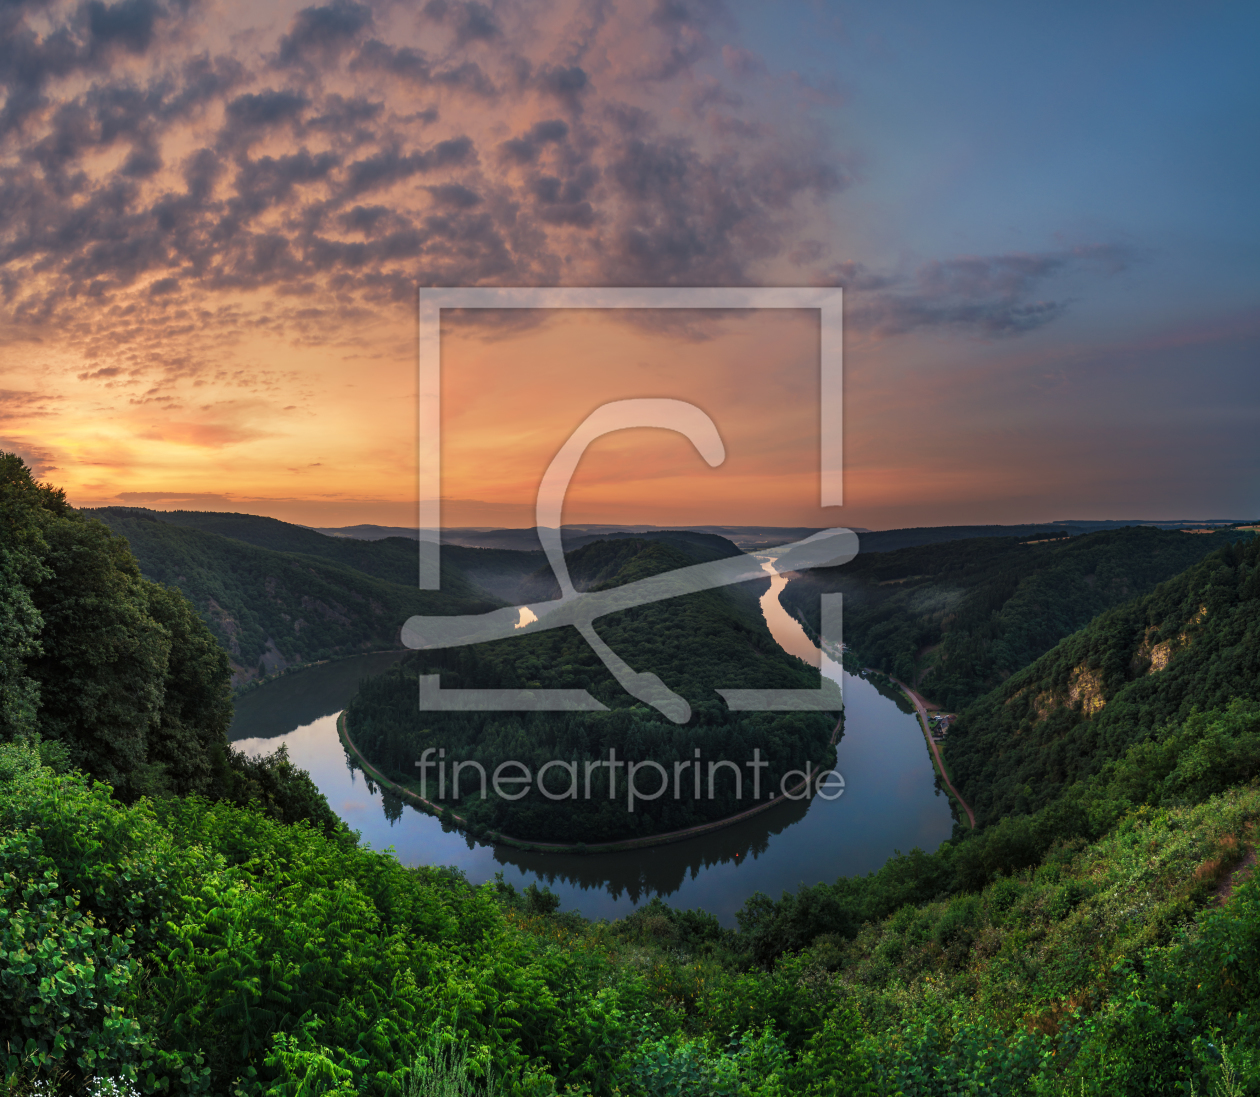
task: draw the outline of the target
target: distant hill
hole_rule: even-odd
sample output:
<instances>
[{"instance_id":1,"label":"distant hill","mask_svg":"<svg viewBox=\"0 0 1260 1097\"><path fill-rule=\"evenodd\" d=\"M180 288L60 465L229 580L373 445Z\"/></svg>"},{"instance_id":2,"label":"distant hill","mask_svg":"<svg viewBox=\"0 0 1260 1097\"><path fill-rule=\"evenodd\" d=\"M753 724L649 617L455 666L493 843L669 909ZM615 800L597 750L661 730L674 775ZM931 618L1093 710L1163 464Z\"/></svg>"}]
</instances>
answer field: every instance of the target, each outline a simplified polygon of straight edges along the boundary
<instances>
[{"instance_id":1,"label":"distant hill","mask_svg":"<svg viewBox=\"0 0 1260 1097\"><path fill-rule=\"evenodd\" d=\"M859 534L862 552L886 552L905 547L981 537L1026 537L1039 531L1056 531L1069 536L1128 527L1175 529L1191 526L1224 526L1245 524L1243 519L1184 519L1176 520L1077 520L1009 525L972 525L917 527L873 531L859 527L850 527ZM540 548L535 527L500 529L472 527L443 529L442 545L534 551ZM699 525L685 527L690 531L721 536L748 552L785 544L817 532L816 527L727 526ZM668 528L634 525L573 525L562 528L566 550L593 539L614 536L635 536L664 531ZM366 525L343 527L319 527L318 532L334 537L377 541L389 537L419 538L416 528Z\"/></svg>"},{"instance_id":2,"label":"distant hill","mask_svg":"<svg viewBox=\"0 0 1260 1097\"><path fill-rule=\"evenodd\" d=\"M1104 613L970 707L950 733L947 760L961 793L984 823L1008 814L1033 812L1059 795L1063 787L1092 773L1142 739L1159 738L1166 727L1197 710L1223 709L1234 698L1260 700L1260 538L1224 546L1146 595ZM1201 764L1213 765L1209 750Z\"/></svg>"},{"instance_id":3,"label":"distant hill","mask_svg":"<svg viewBox=\"0 0 1260 1097\"><path fill-rule=\"evenodd\" d=\"M444 564L456 569L478 587L512 604L526 604L560 598L560 589L542 548L529 552L443 544L442 559ZM645 542L675 545L696 563L740 554L740 550L730 541L717 535L686 530L663 530L639 533L577 534L564 538L567 553L594 543L634 542L639 548Z\"/></svg>"},{"instance_id":4,"label":"distant hill","mask_svg":"<svg viewBox=\"0 0 1260 1097\"><path fill-rule=\"evenodd\" d=\"M367 541L332 537L308 528L267 517L238 513L183 511L156 511L139 508L111 508L85 509L83 513L110 523L115 518L121 519L129 514L145 516L166 524L231 538L261 548L282 552L293 552L320 557L391 582L411 586L417 585L419 570L419 553L414 537L384 537Z\"/></svg>"},{"instance_id":5,"label":"distant hill","mask_svg":"<svg viewBox=\"0 0 1260 1097\"><path fill-rule=\"evenodd\" d=\"M306 529L248 515L204 515L185 513L179 523L139 510L109 508L85 512L128 540L145 578L180 589L191 601L231 658L235 686L289 665L371 650L400 648L399 627L412 614L480 613L502 603L473 585L456 568L444 563L441 592L420 591L415 584L416 566L414 542L340 542ZM303 545L317 552L285 551L258 545L258 540L275 545ZM236 537L198 527L202 524L235 531ZM409 574L411 585L381 576ZM363 569L347 562L356 559Z\"/></svg>"},{"instance_id":6,"label":"distant hill","mask_svg":"<svg viewBox=\"0 0 1260 1097\"><path fill-rule=\"evenodd\" d=\"M308 527L326 536L359 540L374 541L390 537L401 537L418 541L419 533L417 527L397 527L366 524L344 527Z\"/></svg>"},{"instance_id":7,"label":"distant hill","mask_svg":"<svg viewBox=\"0 0 1260 1097\"><path fill-rule=\"evenodd\" d=\"M812 629L818 629L819 595L824 592L844 592L844 640L861 664L891 673L906 682L919 682L924 693L949 709L963 708L1105 610L1147 592L1233 539L1252 535L1229 531L1203 535L1133 527L1062 538L1056 530L1034 530L1024 538L990 537L925 544L882 553L865 551L841 568L812 570L789 582L780 600Z\"/></svg>"}]
</instances>

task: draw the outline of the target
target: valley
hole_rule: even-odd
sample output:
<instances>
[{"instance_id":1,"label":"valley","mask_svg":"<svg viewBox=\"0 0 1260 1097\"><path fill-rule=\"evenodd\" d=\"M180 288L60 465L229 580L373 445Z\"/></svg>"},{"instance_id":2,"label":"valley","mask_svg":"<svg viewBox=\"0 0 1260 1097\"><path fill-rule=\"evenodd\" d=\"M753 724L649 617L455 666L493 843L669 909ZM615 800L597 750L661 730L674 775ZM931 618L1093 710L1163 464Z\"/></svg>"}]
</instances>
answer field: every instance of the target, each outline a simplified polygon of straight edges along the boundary
<instances>
[{"instance_id":1,"label":"valley","mask_svg":"<svg viewBox=\"0 0 1260 1097\"><path fill-rule=\"evenodd\" d=\"M141 1093L413 1093L436 1077L481 1093L627 1095L704 1091L750 1097L993 1093L1076 1096L1251 1092L1260 1069L1253 1004L1260 999L1260 885L1252 869L1260 821L1260 543L1247 528L1198 534L1125 527L1056 537L943 538L861 555L851 563L611 613L599 626L611 647L688 698L691 720L677 725L625 694L563 627L446 652L401 650L396 631L401 613L472 613L555 594L554 579L529 550L464 547L449 558L450 588L420 593L399 581L410 541L349 542L242 517L108 515L126 541L0 454L0 628L5 629L0 696L0 1007L11 1092L58 1069L68 1091L107 1072ZM406 781L404 762L434 733L490 763L505 748L538 766L530 748L583 759L615 744L627 758L729 755L772 740L787 763L833 763L846 779L843 796L781 805L680 842L613 853L541 853L492 840L496 832L584 840L627 833L609 801L483 801L465 832L413 809L349 761L335 727L342 711L371 764ZM709 695L726 682L816 684L817 594L837 589L847 596L843 735L830 747L834 713L726 713ZM568 547L568 567L581 586L609 588L741 550L716 532L634 530ZM603 705L594 713L416 713L420 672L486 688L582 687ZM957 710L943 757L975 828L940 795L913 708L891 684L853 672L865 661ZM274 648L286 663L233 700L232 673ZM742 804L728 789L685 810L719 821ZM665 834L677 817L636 809L635 834Z\"/></svg>"}]
</instances>

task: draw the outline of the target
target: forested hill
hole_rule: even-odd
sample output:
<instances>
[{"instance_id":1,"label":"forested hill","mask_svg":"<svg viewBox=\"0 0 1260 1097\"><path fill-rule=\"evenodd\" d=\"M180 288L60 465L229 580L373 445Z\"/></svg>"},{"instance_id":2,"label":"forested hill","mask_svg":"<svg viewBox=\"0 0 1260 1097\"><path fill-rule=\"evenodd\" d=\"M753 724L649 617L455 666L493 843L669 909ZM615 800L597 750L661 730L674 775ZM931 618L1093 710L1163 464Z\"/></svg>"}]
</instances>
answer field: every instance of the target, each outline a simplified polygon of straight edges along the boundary
<instances>
[{"instance_id":1,"label":"forested hill","mask_svg":"<svg viewBox=\"0 0 1260 1097\"><path fill-rule=\"evenodd\" d=\"M352 737L370 759L399 781L415 782L414 764L427 746L444 748L447 758L476 761L488 771L513 758L535 770L548 760L606 760L611 747L622 760L653 760L671 774L674 762L690 761L698 748L706 761L729 760L745 777L739 797L728 768L720 773L713 798L695 799L689 783L680 800L670 795L627 809L623 779L617 799L610 799L607 775L596 769L591 798L550 802L535 788L518 800L469 797L450 803L458 813L471 818L476 832L494 831L546 841L596 842L663 832L719 818L752 805L751 772L744 767L758 749L771 765L761 774L763 799L786 771L830 762L835 713L731 713L715 689L818 689L818 671L784 653L772 639L756 604L767 583L761 580L735 587L716 589L608 615L595 622L598 635L636 672L653 672L692 706L689 723L676 725L623 690L575 628L563 627L448 651L418 652L394 671L363 683L347 714ZM628 538L589 543L565 556L576 585L587 588L615 586L739 550L701 543L684 552L684 543ZM586 689L608 708L608 712L416 712L419 673L440 675L442 688ZM656 789L657 775L640 777L641 788Z\"/></svg>"},{"instance_id":2,"label":"forested hill","mask_svg":"<svg viewBox=\"0 0 1260 1097\"><path fill-rule=\"evenodd\" d=\"M528 551L467 547L443 544L442 560L480 588L510 603L523 604L554 599L560 596L559 586L542 550ZM599 568L607 569L617 553L633 555L643 550L645 543L670 545L684 554L691 564L740 554L741 550L727 539L717 535L685 530L677 531L651 531L643 534L611 533L599 538L583 536L565 538L571 575L578 589L592 589Z\"/></svg>"},{"instance_id":3,"label":"forested hill","mask_svg":"<svg viewBox=\"0 0 1260 1097\"><path fill-rule=\"evenodd\" d=\"M781 598L785 607L816 629L821 592L843 591L845 642L863 665L886 671L907 682L918 682L924 693L948 709L963 708L1105 610L1147 592L1230 541L1252 535L1229 530L1201 536L1141 527L1129 527L1060 539L1053 531L1024 538L990 537L903 548L886 553L862 553L841 568L811 570L790 581Z\"/></svg>"},{"instance_id":4,"label":"forested hill","mask_svg":"<svg viewBox=\"0 0 1260 1097\"><path fill-rule=\"evenodd\" d=\"M195 794L244 804L251 801L275 819L311 821L330 833L342 828L313 784L281 755L252 761L230 751L225 733L232 716L227 656L185 598L175 591L143 578L126 541L69 507L61 490L35 482L19 456L0 452L0 740L33 743L45 760L59 767L73 766L111 785L125 799Z\"/></svg>"},{"instance_id":5,"label":"forested hill","mask_svg":"<svg viewBox=\"0 0 1260 1097\"><path fill-rule=\"evenodd\" d=\"M128 540L146 578L179 588L193 603L233 661L233 682L238 686L291 664L398 646L398 627L412 614L457 614L482 612L507 602L521 604L559 597L559 588L543 553L443 546L440 592L417 590L418 562L416 541L401 536L368 541L334 537L275 519L247 514L112 507L84 510ZM637 540L677 546L695 562L739 553L732 543L716 535L683 531L654 531Z\"/></svg>"},{"instance_id":6,"label":"forested hill","mask_svg":"<svg viewBox=\"0 0 1260 1097\"><path fill-rule=\"evenodd\" d=\"M1186 719L1193 710L1221 709L1232 699L1260 699L1260 538L1225 546L1146 595L1103 614L969 708L949 735L948 761L958 787L983 824L1010 813L1034 811L1059 796L1064 787L1094 772L1138 741L1160 737L1170 725Z\"/></svg>"},{"instance_id":7,"label":"forested hill","mask_svg":"<svg viewBox=\"0 0 1260 1097\"><path fill-rule=\"evenodd\" d=\"M1107 760L1032 814L1013 814L924 852L896 856L876 872L748 900L730 931L702 910L673 910L657 899L617 922L586 922L533 884L522 894L501 879L474 888L452 869L403 866L393 855L360 847L308 779L282 756L248 761L226 745L227 657L180 593L144 579L124 540L78 513L13 455L0 453L0 1053L7 1094L449 1097L691 1097L945 1097L980 1093L1018 1097L1245 1097L1260 1080L1260 880L1248 868L1260 830L1260 702L1255 701L1260 547L1225 549L1141 600L1106 615L985 701L1012 734L987 746L1039 795L1037 760L1069 742ZM760 726L694 721L653 743L644 711L606 688L590 655L548 632L506 643L465 670L586 680L615 707L558 745L585 755L617 746L739 758L730 745L773 740L808 751L809 730L771 713ZM782 654L769 658L750 590L706 591L669 618L639 610L599 625L621 653L660 652L659 672L689 696L705 694L715 677L699 656L727 654L751 686L784 679ZM693 561L674 545L598 546L571 563L584 582L609 583ZM525 748L532 742L520 724L490 729L480 746ZM376 679L359 715L387 715L396 680ZM414 711L414 672L400 699Z\"/></svg>"},{"instance_id":8,"label":"forested hill","mask_svg":"<svg viewBox=\"0 0 1260 1097\"><path fill-rule=\"evenodd\" d=\"M199 532L215 534L268 550L314 556L346 566L375 577L406 586L416 586L419 568L417 543L414 538L390 537L372 541L364 541L328 536L310 529L268 517L248 514L192 511L155 511L142 508L107 507L83 510L84 514L101 520L112 527L131 518L145 518Z\"/></svg>"},{"instance_id":9,"label":"forested hill","mask_svg":"<svg viewBox=\"0 0 1260 1097\"><path fill-rule=\"evenodd\" d=\"M444 563L440 591L420 591L415 584L418 567L415 542L343 542L291 526L298 536L308 533L316 548L333 547L328 555L273 550L220 534L164 521L140 511L109 509L94 512L116 533L126 538L146 579L177 588L188 597L232 659L236 685L290 664L371 650L400 647L399 628L411 614L481 613L502 603L472 585L458 570ZM365 550L378 554L364 561L379 574L369 574L334 558L344 544L353 554ZM260 524L228 522L225 529L273 531L276 543L286 543L287 534L261 519ZM408 574L407 582L390 582L378 573ZM406 568L398 554L405 548Z\"/></svg>"}]
</instances>

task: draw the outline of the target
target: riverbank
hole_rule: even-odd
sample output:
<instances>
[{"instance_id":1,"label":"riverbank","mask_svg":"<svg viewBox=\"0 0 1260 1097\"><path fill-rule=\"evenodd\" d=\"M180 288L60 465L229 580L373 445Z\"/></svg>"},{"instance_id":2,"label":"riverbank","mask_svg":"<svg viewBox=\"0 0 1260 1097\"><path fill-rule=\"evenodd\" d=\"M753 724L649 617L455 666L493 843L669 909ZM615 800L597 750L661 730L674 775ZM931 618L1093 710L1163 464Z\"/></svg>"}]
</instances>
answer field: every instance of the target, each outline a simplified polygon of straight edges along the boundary
<instances>
[{"instance_id":1,"label":"riverbank","mask_svg":"<svg viewBox=\"0 0 1260 1097\"><path fill-rule=\"evenodd\" d=\"M807 794L808 781L803 781L792 787L784 796L769 799L747 810L725 818L679 830L612 842L592 843L550 843L527 840L498 832L491 832L486 835L486 841L530 852L565 854L591 854L639 850L682 841L718 831L786 803L800 802ZM362 753L350 737L344 710L337 717L337 733L344 747L351 753L365 773L383 788L425 811L442 819L448 819L462 829L467 827L467 820L445 807L434 803L382 774ZM833 730L830 743L836 746L843 723L843 716Z\"/></svg>"},{"instance_id":2,"label":"riverbank","mask_svg":"<svg viewBox=\"0 0 1260 1097\"><path fill-rule=\"evenodd\" d=\"M252 678L231 688L233 702L244 697L260 688L270 685L290 675L314 668L373 655L397 654L400 658L408 653L407 648L395 648L351 653L313 661L288 664L281 669L265 676Z\"/></svg>"},{"instance_id":3,"label":"riverbank","mask_svg":"<svg viewBox=\"0 0 1260 1097\"><path fill-rule=\"evenodd\" d=\"M934 760L934 764L943 784L954 801L962 808L969 820L970 826L974 831L976 823L973 811L965 802L952 784L935 740L932 737L924 699L915 691L889 674L888 679L899 687L915 707L919 722Z\"/></svg>"}]
</instances>

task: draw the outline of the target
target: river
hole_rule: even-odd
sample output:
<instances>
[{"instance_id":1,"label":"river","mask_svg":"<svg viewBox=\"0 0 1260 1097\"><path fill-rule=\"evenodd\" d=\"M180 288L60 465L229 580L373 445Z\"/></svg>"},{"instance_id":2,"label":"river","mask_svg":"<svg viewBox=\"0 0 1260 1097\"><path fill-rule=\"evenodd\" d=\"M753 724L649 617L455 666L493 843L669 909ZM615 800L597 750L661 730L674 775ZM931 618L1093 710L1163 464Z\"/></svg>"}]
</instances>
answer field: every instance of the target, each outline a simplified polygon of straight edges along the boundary
<instances>
[{"instance_id":1,"label":"river","mask_svg":"<svg viewBox=\"0 0 1260 1097\"><path fill-rule=\"evenodd\" d=\"M474 884L492 879L497 872L520 888L535 880L560 895L563 909L575 909L592 918L615 918L658 895L677 907L707 909L732 926L735 913L756 891L776 897L799 886L874 871L897 851L933 850L951 833L952 821L946 797L937 791L931 757L916 718L869 681L844 673L828 658L823 671L842 683L845 706L845 732L838 748L837 769L846 781L839 799L787 803L716 832L664 846L606 854L564 855L532 853L479 843L367 783L361 772L351 767L336 732L336 719L363 677L381 672L406 654L390 652L343 660L289 674L238 698L230 735L237 747L251 754L266 753L284 742L294 763L307 770L338 815L374 849L391 848L403 863L457 865ZM819 651L781 604L778 596L788 580L772 573L771 587L762 599L762 609L773 636L787 651L818 665Z\"/></svg>"}]
</instances>

